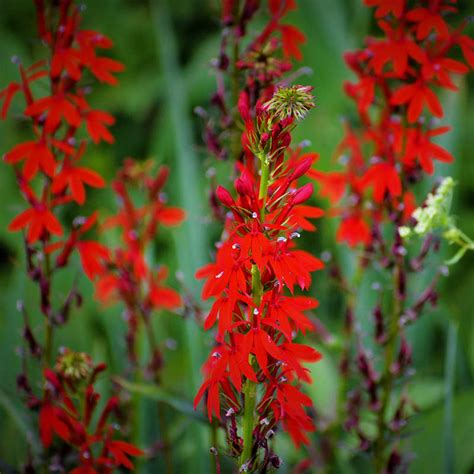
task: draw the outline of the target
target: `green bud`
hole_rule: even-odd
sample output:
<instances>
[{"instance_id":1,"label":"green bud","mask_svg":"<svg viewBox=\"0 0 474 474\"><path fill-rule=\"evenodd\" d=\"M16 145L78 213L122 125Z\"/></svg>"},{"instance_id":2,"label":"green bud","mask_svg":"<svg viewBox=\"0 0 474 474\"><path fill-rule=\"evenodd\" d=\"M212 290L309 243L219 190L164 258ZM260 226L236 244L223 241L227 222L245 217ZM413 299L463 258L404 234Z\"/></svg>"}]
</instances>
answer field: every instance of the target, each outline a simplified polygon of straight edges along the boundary
<instances>
[{"instance_id":1,"label":"green bud","mask_svg":"<svg viewBox=\"0 0 474 474\"><path fill-rule=\"evenodd\" d=\"M264 104L263 109L268 112L272 112L274 116L280 120L290 117L300 120L304 118L307 112L311 109L315 107L314 98L311 93L312 87L308 86L296 85L291 87L281 87L275 92L271 100L270 100Z\"/></svg>"}]
</instances>

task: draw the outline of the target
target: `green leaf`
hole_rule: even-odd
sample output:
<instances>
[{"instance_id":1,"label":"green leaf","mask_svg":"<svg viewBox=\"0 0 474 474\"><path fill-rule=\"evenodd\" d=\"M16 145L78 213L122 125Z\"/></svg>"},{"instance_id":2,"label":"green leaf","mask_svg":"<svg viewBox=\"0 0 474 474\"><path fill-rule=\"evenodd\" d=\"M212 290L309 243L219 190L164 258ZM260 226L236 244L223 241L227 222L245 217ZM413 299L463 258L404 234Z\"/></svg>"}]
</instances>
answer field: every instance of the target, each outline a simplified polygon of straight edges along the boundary
<instances>
[{"instance_id":1,"label":"green leaf","mask_svg":"<svg viewBox=\"0 0 474 474\"><path fill-rule=\"evenodd\" d=\"M202 219L205 195L202 191L204 172L194 151L193 136L188 93L183 78L183 73L179 63L178 38L175 32L167 0L153 0L150 4L158 57L162 72L164 96L166 100L166 111L170 124L170 133L173 138L174 148L172 154L175 164L172 172L176 179L176 185L179 195L178 203L186 212L188 217L176 232L178 264L184 276L185 285L197 299L199 292L199 285L194 276L196 270L206 262L207 235ZM199 327L194 318L187 318L185 322L186 345L184 349L189 369L187 373L188 389L191 393L195 393L201 383L200 370L204 357L203 339L199 335ZM187 461L187 471L196 470L200 472L209 472L209 455L206 440L210 435L208 427L196 426L188 430L188 436L192 441L195 452Z\"/></svg>"},{"instance_id":2,"label":"green leaf","mask_svg":"<svg viewBox=\"0 0 474 474\"><path fill-rule=\"evenodd\" d=\"M454 459L453 408L453 391L455 380L456 363L457 341L458 325L450 321L448 332L446 355L445 364L445 382L444 387L445 405L443 426L444 444L444 459L445 473L448 474L454 472L455 459Z\"/></svg>"},{"instance_id":3,"label":"green leaf","mask_svg":"<svg viewBox=\"0 0 474 474\"><path fill-rule=\"evenodd\" d=\"M436 408L415 418L410 422L409 428L414 434L406 440L410 446L407 451L412 451L415 457L410 467L410 472L417 473L438 473L442 472L444 457L444 448L445 438L443 433L445 408L442 404ZM472 448L472 438L474 431L474 390L467 390L453 397L453 436L452 443L454 450L454 457L456 464L456 469L450 472L463 474L471 471L474 461L474 452Z\"/></svg>"},{"instance_id":4,"label":"green leaf","mask_svg":"<svg viewBox=\"0 0 474 474\"><path fill-rule=\"evenodd\" d=\"M0 405L15 423L19 431L25 438L28 443L31 447L35 455L41 452L42 448L35 429L31 425L30 421L26 417L15 405L14 403L4 391L0 390Z\"/></svg>"},{"instance_id":5,"label":"green leaf","mask_svg":"<svg viewBox=\"0 0 474 474\"><path fill-rule=\"evenodd\" d=\"M186 416L208 424L208 420L200 413L194 410L192 403L187 400L181 399L168 391L156 385L150 384L140 384L134 383L120 377L117 377L113 380L123 388L131 393L138 394L155 401L159 401L164 403Z\"/></svg>"},{"instance_id":6,"label":"green leaf","mask_svg":"<svg viewBox=\"0 0 474 474\"><path fill-rule=\"evenodd\" d=\"M419 377L411 382L408 387L409 398L422 411L432 408L439 403L443 399L444 389L444 384L443 379L432 377Z\"/></svg>"}]
</instances>

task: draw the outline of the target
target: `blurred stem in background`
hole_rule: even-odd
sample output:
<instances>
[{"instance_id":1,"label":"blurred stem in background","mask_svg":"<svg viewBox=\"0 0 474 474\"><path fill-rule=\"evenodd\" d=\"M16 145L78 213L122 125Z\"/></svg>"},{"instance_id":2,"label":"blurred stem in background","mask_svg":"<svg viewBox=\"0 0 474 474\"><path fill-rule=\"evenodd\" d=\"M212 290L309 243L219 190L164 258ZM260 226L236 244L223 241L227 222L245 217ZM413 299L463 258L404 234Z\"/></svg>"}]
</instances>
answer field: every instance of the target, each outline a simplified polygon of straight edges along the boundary
<instances>
[{"instance_id":1,"label":"blurred stem in background","mask_svg":"<svg viewBox=\"0 0 474 474\"><path fill-rule=\"evenodd\" d=\"M199 293L199 287L194 277L195 270L205 263L207 243L204 227L200 221L200 216L204 215L199 184L203 174L193 150L192 132L187 95L178 61L176 38L171 21L167 0L150 0L156 38L157 52L163 73L167 112L170 118L174 140L174 149L176 154L175 171L178 183L180 205L186 210L188 217L178 235L176 243L179 267L183 272L186 283L196 298ZM188 467L187 472L209 472L212 455L205 455L211 442L209 428L194 423L192 427L187 433L188 440L191 444L193 451L187 462ZM187 391L191 396L198 390L201 366L204 357L200 339L195 334L200 330L194 319L190 316L185 323L187 338L187 357L190 383Z\"/></svg>"}]
</instances>

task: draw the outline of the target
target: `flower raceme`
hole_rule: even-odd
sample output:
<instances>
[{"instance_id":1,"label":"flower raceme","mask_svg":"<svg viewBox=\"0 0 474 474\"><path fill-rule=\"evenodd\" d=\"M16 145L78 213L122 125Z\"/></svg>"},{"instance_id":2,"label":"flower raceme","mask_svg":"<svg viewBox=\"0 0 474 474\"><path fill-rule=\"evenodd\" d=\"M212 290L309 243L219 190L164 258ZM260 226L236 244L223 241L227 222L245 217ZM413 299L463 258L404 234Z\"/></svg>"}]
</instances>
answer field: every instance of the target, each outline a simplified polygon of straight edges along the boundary
<instances>
[{"instance_id":1,"label":"flower raceme","mask_svg":"<svg viewBox=\"0 0 474 474\"><path fill-rule=\"evenodd\" d=\"M19 63L20 81L12 83L0 92L2 104L1 117L5 118L17 94L22 94L25 104L23 114L31 126L31 139L17 145L4 155L4 160L15 168L18 186L28 206L13 219L9 226L10 231L25 231L28 276L37 283L41 293L41 307L47 327L44 350L38 352L44 357L44 365L49 366L52 356L52 332L54 327L64 323L72 301L81 300L73 287L58 315L51 306L53 278L57 271L66 266L73 251L79 252L86 274L94 273L93 254L107 255L107 249L101 244L92 240L83 240L84 235L92 228L98 217L94 214L88 217L76 216L67 232L58 218L59 211L72 203L83 205L86 200L86 186L100 188L106 184L98 173L80 164L88 144L87 132L95 143L102 141L113 142L113 137L106 126L114 124L114 118L106 112L92 109L85 97L90 90L90 76L113 85L117 82L112 72L122 71L123 66L115 60L99 56L98 50L112 47L112 41L98 32L80 29L80 9L68 0L62 0L47 6L43 1L35 1L39 34L50 56L47 60L40 60L28 68ZM41 90L49 92L39 96Z\"/></svg>"},{"instance_id":2,"label":"flower raceme","mask_svg":"<svg viewBox=\"0 0 474 474\"><path fill-rule=\"evenodd\" d=\"M52 366L54 329L67 323L71 307L81 305L82 298L74 283L57 307L54 289L55 275L68 264L72 252L78 251L86 274L92 275L97 271L98 257L107 257L108 249L97 241L83 238L97 222L97 215L75 217L68 229L58 218L61 209L75 210L73 203L82 206L86 200L86 186L100 188L106 184L98 173L80 164L90 139L95 143L103 141L112 143L114 139L107 127L114 124L114 118L106 112L92 109L86 97L91 88L91 78L113 85L118 82L113 73L123 70L122 64L110 58L100 56L97 50L112 48L112 41L98 32L80 29L80 9L70 0L50 2L35 0L39 35L49 54L48 60L41 60L29 67L19 63L20 81L12 83L0 92L1 118L5 119L18 94L22 95L25 103L23 115L31 127L31 138L17 145L5 154L4 160L15 168L18 186L28 206L13 219L9 227L11 231L25 230L26 268L28 276L38 287L40 295L39 307L44 317L44 343L40 343L31 327L25 305L19 300L18 307L24 318L24 334L27 350L23 353L22 372L17 379L17 385L25 395L28 407L37 410L40 438L45 449L43 455L32 461L24 468L28 471L48 470L53 460L58 469L78 474L110 473L121 467L134 468L128 457L143 454L140 450L125 441L117 440L114 426L108 422L109 417L118 407L118 399L114 396L108 401L93 429L93 416L100 397L93 385L98 374L105 369L105 365L93 366L87 354L64 351L58 359L56 366ZM30 359L42 359L42 396L37 396L29 381Z\"/></svg>"},{"instance_id":3,"label":"flower raceme","mask_svg":"<svg viewBox=\"0 0 474 474\"><path fill-rule=\"evenodd\" d=\"M85 185L98 188L106 184L97 172L78 164L86 150L87 138L81 138L83 124L92 141L98 143L103 140L112 143L114 139L107 127L114 124L114 118L106 112L92 109L85 97L90 86L81 86L81 79L92 75L102 82L113 85L118 82L112 74L123 70L122 64L112 59L99 56L96 50L113 47L111 40L102 34L89 30L81 30L79 10L69 1L59 1L59 6L48 11L43 1L36 2L38 26L41 38L52 54L48 61L40 61L27 68L20 64L20 82L13 82L0 93L0 98L3 102L1 117L5 118L15 96L22 92L26 106L24 114L31 122L33 139L17 145L3 156L6 162L15 166L20 189L29 205L28 209L19 214L11 223L9 229L15 231L25 229L28 243L33 244L50 235L62 236L64 232L62 225L55 216L55 209L72 201L84 205L86 198ZM36 98L36 83L48 83L49 95ZM41 174L46 180L41 193L37 196L34 184ZM57 24L49 24L48 18L55 18Z\"/></svg>"},{"instance_id":4,"label":"flower raceme","mask_svg":"<svg viewBox=\"0 0 474 474\"><path fill-rule=\"evenodd\" d=\"M455 28L448 23L448 18L457 12L456 1L447 0L411 1L365 0L366 5L376 7L377 22L382 34L367 39L365 48L345 55L346 62L357 77L357 81L345 85L346 94L357 104L361 128L347 122L345 136L337 151L344 155L345 171L325 173L314 171L312 176L321 183L322 191L335 204L341 200L347 190L349 197L341 210L342 218L337 238L353 246L360 244L368 245L373 242L373 228L393 211L400 213L405 223L417 205L410 187L425 173L431 175L434 171L434 161L450 162L454 159L448 151L433 142L433 138L445 134L451 128L437 125L436 119L443 117L444 112L437 93L443 89L458 91L453 76L466 74L474 65L474 40L462 32L469 22L465 21ZM457 47L463 53L465 62L452 57ZM362 150L370 150L370 159L365 159Z\"/></svg>"},{"instance_id":5,"label":"flower raceme","mask_svg":"<svg viewBox=\"0 0 474 474\"><path fill-rule=\"evenodd\" d=\"M277 81L283 80L285 74L292 70L292 60L302 60L301 46L306 40L304 35L296 26L286 23L286 15L297 7L295 0L270 0L262 2L235 0L222 0L222 38L219 58L216 63L218 88L211 99L219 114L217 118L212 116L202 109L198 109L199 114L206 120L205 141L210 153L220 159L230 157L235 160L239 159L239 154L242 150L238 145L240 130L236 125L236 114L234 114L242 82L253 106L267 88L273 88ZM259 13L264 22L262 27L254 37L250 37L250 23ZM225 90L225 75L231 84L229 92ZM210 198L215 199L214 193Z\"/></svg>"},{"instance_id":6,"label":"flower raceme","mask_svg":"<svg viewBox=\"0 0 474 474\"><path fill-rule=\"evenodd\" d=\"M334 428L343 439L348 435L341 428L359 438L359 451L372 455L375 472L391 473L406 470L410 458L402 452L408 446L403 442L410 430L406 428L410 416L406 382L412 372L412 350L406 333L408 325L414 323L430 305L434 306L438 300L437 283L444 269L434 271L430 261L430 281L421 292L416 284L423 280L418 274L424 269L429 257L439 245L433 235L424 235L439 226L449 231L450 221L446 206L452 185L448 179L440 187L440 194L435 193L416 211L415 186L434 173L436 161L451 162L454 157L434 140L450 130L438 123L445 113L438 96L441 90L456 91L458 86L452 76L466 74L474 64L474 41L463 32L469 22L463 21L456 28L447 22L457 14L456 0L365 0L365 5L376 7L375 16L380 32L379 37L368 37L364 48L345 55L346 62L356 76L355 82L345 84L345 92L357 105L358 118L352 122L346 121L344 137L337 150L345 169L328 173L311 170L310 175L321 183L321 190L338 208L336 213L343 215L336 238L354 247L364 245L364 251L352 276L340 270L335 262L331 274L344 291L346 302L345 337L340 367L343 385L337 418L321 437L321 451L333 450L328 459L338 456L339 439L334 439ZM364 347L368 334L360 329L356 302L362 279L366 267L376 270L377 277L371 286L378 296L373 309L372 356ZM414 258L402 238L410 234L412 224L426 238ZM457 261L470 247L469 239L458 238L459 251L451 261ZM369 431L363 423L370 418L372 427ZM452 57L462 52L465 61ZM453 235L461 235L453 226Z\"/></svg>"},{"instance_id":7,"label":"flower raceme","mask_svg":"<svg viewBox=\"0 0 474 474\"><path fill-rule=\"evenodd\" d=\"M220 420L223 409L232 420L244 412L243 441L234 433L234 455L242 455L242 464L255 467L257 449L280 421L297 445L309 442L306 433L314 430L313 422L304 409L312 404L310 398L301 392L299 384L311 380L303 363L317 361L321 355L311 347L295 342L297 334L315 330L313 323L305 313L317 307L317 299L296 294L296 289L308 290L311 284L311 273L322 268L321 261L296 246L301 229L314 230L314 225L308 220L322 216L322 210L304 204L313 194L312 184L298 185L298 181L308 172L315 158L314 154L302 154L299 146L295 151L289 148L295 121L314 105L308 88L295 87L278 90L270 100L257 105L254 119L245 91L241 96L239 109L246 128L243 139L247 146L247 160L239 165L240 175L234 180L235 196L223 187L218 187L216 193L220 201L228 210L223 241L218 244L215 260L198 271L197 277L206 279L202 294L204 299L213 298L214 302L205 322L205 330L217 325L216 344L204 367L205 379L195 399L195 407L207 392L207 410L210 421L214 415ZM276 101L291 97L296 90L307 93L300 108L293 109L288 99L286 108L272 106ZM256 399L255 388L262 385L261 396ZM286 110L288 114L282 117L282 110Z\"/></svg>"},{"instance_id":8,"label":"flower raceme","mask_svg":"<svg viewBox=\"0 0 474 474\"><path fill-rule=\"evenodd\" d=\"M152 331L150 317L153 310L164 309L172 310L182 306L182 299L178 293L164 284L168 270L163 266L155 268L146 256L161 226L175 226L180 224L185 216L184 211L175 207L168 206L163 192L169 173L168 167L162 166L154 174L151 161L140 163L127 159L117 174L112 186L120 206L118 213L108 218L102 225L104 232L115 228L120 232L120 245L104 253L101 247L93 246L87 249L90 253L88 259L84 261L88 276L94 281L97 298L104 303L121 302L125 305L128 328L127 339L128 357L134 366L137 362L136 346L137 326L142 319L148 332ZM153 341L151 351L150 372L155 373L161 368L161 355L151 332L149 341Z\"/></svg>"}]
</instances>

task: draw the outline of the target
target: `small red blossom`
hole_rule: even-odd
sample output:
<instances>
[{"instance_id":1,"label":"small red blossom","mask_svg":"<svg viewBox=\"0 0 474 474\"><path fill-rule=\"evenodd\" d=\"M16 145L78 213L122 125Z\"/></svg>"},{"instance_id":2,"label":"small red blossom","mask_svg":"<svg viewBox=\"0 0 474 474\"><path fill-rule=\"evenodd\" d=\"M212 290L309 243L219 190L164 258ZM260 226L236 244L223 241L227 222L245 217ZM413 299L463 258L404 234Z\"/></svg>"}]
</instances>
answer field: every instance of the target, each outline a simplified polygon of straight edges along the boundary
<instances>
[{"instance_id":1,"label":"small red blossom","mask_svg":"<svg viewBox=\"0 0 474 474\"><path fill-rule=\"evenodd\" d=\"M45 97L37 100L28 106L25 111L25 115L33 117L37 120L39 120L41 115L45 115L45 130L48 132L54 132L64 118L69 126L76 128L81 124L81 119L79 111L76 105L74 104L71 96L63 93L59 93L50 97Z\"/></svg>"},{"instance_id":2,"label":"small red blossom","mask_svg":"<svg viewBox=\"0 0 474 474\"><path fill-rule=\"evenodd\" d=\"M84 184L97 188L101 188L105 186L105 182L99 174L89 168L75 166L69 159L63 162L63 167L61 170L54 178L52 184L52 192L59 194L68 188L73 199L80 205L84 204L86 198L86 194Z\"/></svg>"},{"instance_id":3,"label":"small red blossom","mask_svg":"<svg viewBox=\"0 0 474 474\"><path fill-rule=\"evenodd\" d=\"M41 169L44 173L50 177L53 177L56 169L56 164L53 153L45 141L41 139L38 141L29 141L21 143L17 145L5 155L5 161L10 164L14 164L24 159L23 176L29 181L36 176L37 172Z\"/></svg>"},{"instance_id":4,"label":"small red blossom","mask_svg":"<svg viewBox=\"0 0 474 474\"><path fill-rule=\"evenodd\" d=\"M45 204L38 203L34 206L24 211L12 220L8 228L11 231L18 231L26 227L28 228L27 233L27 239L30 244L35 243L46 232L59 236L63 234L62 226L54 214L49 210Z\"/></svg>"},{"instance_id":5,"label":"small red blossom","mask_svg":"<svg viewBox=\"0 0 474 474\"><path fill-rule=\"evenodd\" d=\"M405 5L405 0L364 0L365 4L370 7L377 7L375 15L378 19L386 16L392 13L396 18L400 18L403 12Z\"/></svg>"},{"instance_id":6,"label":"small red blossom","mask_svg":"<svg viewBox=\"0 0 474 474\"><path fill-rule=\"evenodd\" d=\"M359 244L369 245L371 238L371 233L369 225L366 222L361 216L354 215L342 219L341 223L337 232L336 237L339 242L346 241L349 246L353 247Z\"/></svg>"},{"instance_id":7,"label":"small red blossom","mask_svg":"<svg viewBox=\"0 0 474 474\"><path fill-rule=\"evenodd\" d=\"M418 162L423 170L428 174L433 174L434 170L433 159L448 163L453 161L454 157L445 149L435 143L431 142L431 138L447 132L450 127L440 127L424 132L420 129L412 129L408 131L407 138L406 151L403 157L403 161L405 165L412 167Z\"/></svg>"},{"instance_id":8,"label":"small red blossom","mask_svg":"<svg viewBox=\"0 0 474 474\"><path fill-rule=\"evenodd\" d=\"M407 104L408 108L408 112L407 116L410 123L416 122L422 113L424 105L437 117L442 117L444 113L438 98L429 86L429 85L422 80L415 83L402 86L395 91L391 99L391 104L396 105L402 105Z\"/></svg>"},{"instance_id":9,"label":"small red blossom","mask_svg":"<svg viewBox=\"0 0 474 474\"><path fill-rule=\"evenodd\" d=\"M364 175L363 182L373 187L374 194L373 194L375 201L381 203L387 194L392 197L397 197L401 195L402 190L402 186L399 174L395 167L387 163L380 162L372 165Z\"/></svg>"},{"instance_id":10,"label":"small red blossom","mask_svg":"<svg viewBox=\"0 0 474 474\"><path fill-rule=\"evenodd\" d=\"M115 139L106 126L112 126L115 122L115 118L111 115L103 111L97 110L90 110L84 113L85 117L87 130L94 143L98 144L99 142L103 140L111 144L114 143Z\"/></svg>"}]
</instances>

